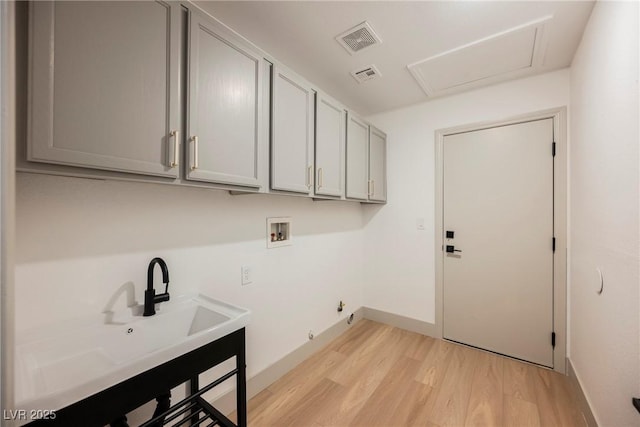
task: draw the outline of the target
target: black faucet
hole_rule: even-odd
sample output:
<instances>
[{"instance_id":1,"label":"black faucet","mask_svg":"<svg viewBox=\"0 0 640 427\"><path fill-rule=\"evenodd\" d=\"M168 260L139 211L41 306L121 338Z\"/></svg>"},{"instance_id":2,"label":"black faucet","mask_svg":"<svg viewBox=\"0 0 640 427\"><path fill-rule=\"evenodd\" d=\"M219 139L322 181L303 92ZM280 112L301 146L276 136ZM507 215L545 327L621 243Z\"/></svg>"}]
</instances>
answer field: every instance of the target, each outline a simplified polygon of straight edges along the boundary
<instances>
[{"instance_id":1,"label":"black faucet","mask_svg":"<svg viewBox=\"0 0 640 427\"><path fill-rule=\"evenodd\" d=\"M169 275L167 266L164 260L156 256L150 263L148 267L148 275L147 288L145 292L144 303L144 309L143 316L151 316L155 314L155 304L161 302L167 301L171 298L168 292L169 279ZM166 285L164 293L156 295L153 282L154 274L154 268L156 264L160 265L163 277L163 283Z\"/></svg>"}]
</instances>

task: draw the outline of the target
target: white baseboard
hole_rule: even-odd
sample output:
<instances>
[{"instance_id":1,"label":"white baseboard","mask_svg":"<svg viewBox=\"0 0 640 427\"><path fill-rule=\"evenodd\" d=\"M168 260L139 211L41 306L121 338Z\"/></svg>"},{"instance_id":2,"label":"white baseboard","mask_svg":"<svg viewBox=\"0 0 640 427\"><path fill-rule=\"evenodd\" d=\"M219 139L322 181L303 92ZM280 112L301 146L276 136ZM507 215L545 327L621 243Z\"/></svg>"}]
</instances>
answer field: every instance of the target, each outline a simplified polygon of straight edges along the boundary
<instances>
[{"instance_id":1,"label":"white baseboard","mask_svg":"<svg viewBox=\"0 0 640 427\"><path fill-rule=\"evenodd\" d=\"M383 311L367 307L363 307L364 313L364 318L413 332L432 337L437 337L435 324Z\"/></svg>"},{"instance_id":2,"label":"white baseboard","mask_svg":"<svg viewBox=\"0 0 640 427\"><path fill-rule=\"evenodd\" d=\"M571 383L577 397L579 406L581 410L586 423L588 427L598 427L598 425L581 385L570 359L567 358L568 373L569 379Z\"/></svg>"}]
</instances>

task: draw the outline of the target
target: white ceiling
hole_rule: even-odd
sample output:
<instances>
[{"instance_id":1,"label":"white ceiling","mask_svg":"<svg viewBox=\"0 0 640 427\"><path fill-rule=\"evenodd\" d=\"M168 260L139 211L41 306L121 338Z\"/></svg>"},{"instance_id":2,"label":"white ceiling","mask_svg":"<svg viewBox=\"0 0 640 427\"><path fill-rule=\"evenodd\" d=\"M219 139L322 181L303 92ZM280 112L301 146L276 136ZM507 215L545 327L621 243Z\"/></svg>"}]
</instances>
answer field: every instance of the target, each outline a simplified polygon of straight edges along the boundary
<instances>
[{"instance_id":1,"label":"white ceiling","mask_svg":"<svg viewBox=\"0 0 640 427\"><path fill-rule=\"evenodd\" d=\"M580 40L594 3L590 1L527 1L519 2L483 1L374 1L197 1L199 6L335 98L364 115L390 110L425 101L431 98L515 78L551 71L569 66ZM506 73L449 90L428 97L406 66L476 42L548 16L553 16L545 25L546 48L538 65L515 73ZM368 48L352 56L336 41L334 37L367 20L382 39L382 44ZM382 76L360 84L351 76L350 72L375 63ZM521 51L509 51L504 44L496 44L502 51L491 53L491 57L522 55ZM487 66L476 52L469 57L479 57L477 66ZM440 74L449 72L439 67ZM452 74L461 70L450 69Z\"/></svg>"}]
</instances>

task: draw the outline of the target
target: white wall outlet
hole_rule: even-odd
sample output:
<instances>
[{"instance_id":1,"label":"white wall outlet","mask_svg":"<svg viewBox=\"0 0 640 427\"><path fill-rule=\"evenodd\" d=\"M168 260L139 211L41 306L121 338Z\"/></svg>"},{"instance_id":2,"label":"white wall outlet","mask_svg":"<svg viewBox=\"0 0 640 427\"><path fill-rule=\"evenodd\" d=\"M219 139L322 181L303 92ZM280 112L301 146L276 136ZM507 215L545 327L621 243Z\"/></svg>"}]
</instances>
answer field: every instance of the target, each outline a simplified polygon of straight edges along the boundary
<instances>
[{"instance_id":1,"label":"white wall outlet","mask_svg":"<svg viewBox=\"0 0 640 427\"><path fill-rule=\"evenodd\" d=\"M253 282L253 275L252 270L250 266L242 266L241 269L241 284L243 285L247 285Z\"/></svg>"},{"instance_id":2,"label":"white wall outlet","mask_svg":"<svg viewBox=\"0 0 640 427\"><path fill-rule=\"evenodd\" d=\"M417 230L425 230L425 222L424 218L417 218L416 221L416 226Z\"/></svg>"}]
</instances>

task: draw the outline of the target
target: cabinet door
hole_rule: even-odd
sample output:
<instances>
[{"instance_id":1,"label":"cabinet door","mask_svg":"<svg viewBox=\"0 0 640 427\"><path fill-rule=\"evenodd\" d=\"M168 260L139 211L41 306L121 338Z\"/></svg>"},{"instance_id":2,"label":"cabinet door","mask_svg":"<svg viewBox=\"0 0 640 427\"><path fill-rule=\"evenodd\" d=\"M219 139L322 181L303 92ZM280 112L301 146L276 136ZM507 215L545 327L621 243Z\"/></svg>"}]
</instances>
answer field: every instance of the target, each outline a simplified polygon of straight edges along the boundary
<instances>
[{"instance_id":1,"label":"cabinet door","mask_svg":"<svg viewBox=\"0 0 640 427\"><path fill-rule=\"evenodd\" d=\"M316 128L315 151L316 181L315 193L320 195L339 196L344 196L345 158L345 111L342 106L330 98L319 92L316 95Z\"/></svg>"},{"instance_id":2,"label":"cabinet door","mask_svg":"<svg viewBox=\"0 0 640 427\"><path fill-rule=\"evenodd\" d=\"M347 128L346 155L346 197L349 198L363 200L368 200L369 192L369 187L368 183L369 175L369 126L362 120L348 112Z\"/></svg>"},{"instance_id":3,"label":"cabinet door","mask_svg":"<svg viewBox=\"0 0 640 427\"><path fill-rule=\"evenodd\" d=\"M30 110L27 160L170 177L178 177L178 130L180 126L179 74L180 58L180 7L178 3L154 2L31 2L30 7Z\"/></svg>"},{"instance_id":4,"label":"cabinet door","mask_svg":"<svg viewBox=\"0 0 640 427\"><path fill-rule=\"evenodd\" d=\"M189 100L188 104L187 179L192 180L253 187L260 187L258 172L258 148L262 140L261 123L262 101L262 56L247 43L239 39L220 24L194 11L190 11L189 28Z\"/></svg>"},{"instance_id":5,"label":"cabinet door","mask_svg":"<svg viewBox=\"0 0 640 427\"><path fill-rule=\"evenodd\" d=\"M309 193L312 185L313 155L313 93L309 86L298 77L275 64L272 73L272 109L271 174L271 189L303 193Z\"/></svg>"},{"instance_id":6,"label":"cabinet door","mask_svg":"<svg viewBox=\"0 0 640 427\"><path fill-rule=\"evenodd\" d=\"M370 125L369 148L369 166L370 194L369 199L375 201L386 201L386 134Z\"/></svg>"}]
</instances>

